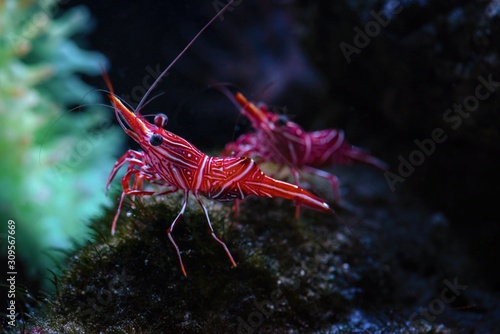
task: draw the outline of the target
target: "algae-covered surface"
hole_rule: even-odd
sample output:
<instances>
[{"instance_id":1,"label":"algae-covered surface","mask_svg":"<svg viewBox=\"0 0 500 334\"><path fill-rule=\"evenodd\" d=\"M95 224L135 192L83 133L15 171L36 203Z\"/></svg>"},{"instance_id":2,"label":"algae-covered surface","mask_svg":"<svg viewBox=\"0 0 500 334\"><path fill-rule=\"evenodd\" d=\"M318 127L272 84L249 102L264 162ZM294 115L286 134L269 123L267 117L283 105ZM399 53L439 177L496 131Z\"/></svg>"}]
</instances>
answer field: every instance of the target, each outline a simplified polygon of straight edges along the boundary
<instances>
[{"instance_id":1,"label":"algae-covered surface","mask_svg":"<svg viewBox=\"0 0 500 334\"><path fill-rule=\"evenodd\" d=\"M466 309L481 292L468 286L467 259L448 262L449 258L460 258L461 252L450 232L446 217L414 203L411 198L402 199L391 194L385 185L382 175L361 166L338 171L345 186L345 195L334 216L303 210L299 221L293 218L293 204L281 200L250 198L242 204L240 218L235 220L229 205L206 200L216 232L227 244L238 264L237 268L232 268L223 248L209 236L203 213L193 200L173 234L181 250L188 276L182 275L176 254L165 233L167 227L177 214L182 199L178 195L135 202L136 209L127 208L122 215L116 235L112 237L109 232L114 210L108 210L105 216L92 222L95 238L70 257L70 269L59 278L56 295L50 297L43 312L31 319L28 332L187 333L461 333L478 320ZM455 290L441 293L449 285L455 285ZM488 318L482 318L483 327L489 328ZM429 310L423 314L418 308Z\"/></svg>"}]
</instances>

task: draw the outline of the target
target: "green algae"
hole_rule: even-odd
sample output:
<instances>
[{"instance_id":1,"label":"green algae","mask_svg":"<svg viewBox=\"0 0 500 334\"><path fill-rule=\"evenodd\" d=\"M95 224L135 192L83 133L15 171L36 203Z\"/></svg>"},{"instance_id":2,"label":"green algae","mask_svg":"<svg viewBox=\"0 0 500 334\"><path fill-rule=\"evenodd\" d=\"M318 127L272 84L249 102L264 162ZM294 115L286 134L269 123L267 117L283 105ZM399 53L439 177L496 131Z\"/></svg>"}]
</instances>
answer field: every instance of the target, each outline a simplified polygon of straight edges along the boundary
<instances>
[{"instance_id":1,"label":"green algae","mask_svg":"<svg viewBox=\"0 0 500 334\"><path fill-rule=\"evenodd\" d=\"M0 168L2 172L2 186L0 192L0 209L6 218L16 221L17 263L21 278L27 284L47 276L47 269L55 271L64 258L64 251L72 245L73 239L84 240L89 236L84 222L91 216L99 214L99 206L109 202L101 186L94 185L104 183L116 148L119 144L118 132L111 126L110 114L94 106L101 101L98 94L90 94L94 89L83 82L79 75L99 75L101 66L106 66L106 60L102 54L84 49L75 41L87 32L91 21L90 15L84 7L78 7L63 13L58 8L59 1L9 1L0 1L0 116L2 120L0 124ZM83 104L91 105L86 112L68 112L71 108ZM6 224L2 222L0 232L5 236ZM46 280L44 288L52 287Z\"/></svg>"}]
</instances>

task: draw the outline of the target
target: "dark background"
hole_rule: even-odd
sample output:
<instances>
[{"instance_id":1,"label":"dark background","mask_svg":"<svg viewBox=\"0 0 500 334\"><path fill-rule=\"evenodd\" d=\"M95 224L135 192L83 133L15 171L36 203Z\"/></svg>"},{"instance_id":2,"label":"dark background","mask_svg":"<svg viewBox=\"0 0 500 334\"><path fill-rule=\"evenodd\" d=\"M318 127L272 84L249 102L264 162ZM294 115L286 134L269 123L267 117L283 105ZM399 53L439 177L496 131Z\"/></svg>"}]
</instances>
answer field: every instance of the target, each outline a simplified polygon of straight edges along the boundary
<instances>
[{"instance_id":1,"label":"dark background","mask_svg":"<svg viewBox=\"0 0 500 334\"><path fill-rule=\"evenodd\" d=\"M339 47L341 41L353 45L354 27L362 28L373 19L369 12L383 10L390 1L256 1L244 0L212 25L174 67L150 97L164 92L143 110L144 114L162 112L169 116L168 129L186 138L207 152L216 152L249 126L238 117L237 109L212 85L224 84L232 90L240 90L252 100L263 101L283 109L307 129L343 128L350 142L368 149L391 165L391 171L397 174L400 155L407 159L416 147L413 140L430 138L433 128L442 127L448 137L404 182L396 184L396 193L412 193L434 210L444 213L468 254L475 260L478 282L498 291L500 279L498 262L500 229L497 211L498 196L499 128L500 88L495 92L455 130L443 121L444 112L474 93L480 75L500 81L499 15L493 1L401 1L402 12L392 17L390 23L347 63ZM146 67L164 69L215 12L212 1L71 1L65 7L85 4L96 18L94 31L87 40L89 48L102 52L110 61L109 73L118 95L130 95L134 88L141 85L147 73ZM100 78L88 78L94 85L105 88ZM139 101L131 99L132 106Z\"/></svg>"}]
</instances>

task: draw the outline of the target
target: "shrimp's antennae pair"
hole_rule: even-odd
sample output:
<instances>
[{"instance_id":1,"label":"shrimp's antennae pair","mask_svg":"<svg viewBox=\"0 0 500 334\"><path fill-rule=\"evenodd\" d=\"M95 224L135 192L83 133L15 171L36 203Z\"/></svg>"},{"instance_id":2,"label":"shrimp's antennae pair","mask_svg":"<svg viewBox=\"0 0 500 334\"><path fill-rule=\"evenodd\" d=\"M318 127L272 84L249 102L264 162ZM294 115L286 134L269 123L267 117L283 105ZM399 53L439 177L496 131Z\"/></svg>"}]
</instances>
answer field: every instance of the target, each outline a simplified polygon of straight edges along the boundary
<instances>
[{"instance_id":1,"label":"shrimp's antennae pair","mask_svg":"<svg viewBox=\"0 0 500 334\"><path fill-rule=\"evenodd\" d=\"M191 46L208 27L219 17L231 6L232 6L235 0L231 0L199 31L185 47L169 65L165 69L155 80L146 92L137 106L136 110L140 110L144 103L146 99L152 91L158 84L161 80L178 60L182 57Z\"/></svg>"}]
</instances>

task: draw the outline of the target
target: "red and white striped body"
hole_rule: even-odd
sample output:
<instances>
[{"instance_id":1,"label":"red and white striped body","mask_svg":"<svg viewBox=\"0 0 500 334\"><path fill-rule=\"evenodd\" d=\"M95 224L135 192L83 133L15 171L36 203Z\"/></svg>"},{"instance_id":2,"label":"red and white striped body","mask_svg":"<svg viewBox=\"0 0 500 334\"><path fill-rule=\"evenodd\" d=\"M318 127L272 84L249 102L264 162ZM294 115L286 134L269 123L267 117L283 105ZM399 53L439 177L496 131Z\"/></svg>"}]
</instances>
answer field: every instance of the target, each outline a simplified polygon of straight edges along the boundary
<instances>
[{"instance_id":1,"label":"red and white striped body","mask_svg":"<svg viewBox=\"0 0 500 334\"><path fill-rule=\"evenodd\" d=\"M338 201L338 179L333 175L319 169L326 166L350 164L356 162L367 164L383 170L387 169L386 164L370 155L364 150L352 146L346 141L343 130L330 129L311 132L307 132L299 125L277 114L270 112L265 104L257 106L250 102L241 94L237 93L234 98L240 104L242 114L250 120L256 132L241 135L235 142L226 145L222 155L229 156L249 156L259 160L272 162L289 167L295 179L296 184L300 186L299 171L306 171L324 178L330 181L336 198Z\"/></svg>"},{"instance_id":2,"label":"red and white striped body","mask_svg":"<svg viewBox=\"0 0 500 334\"><path fill-rule=\"evenodd\" d=\"M124 132L132 138L142 147L143 151L128 150L115 164L108 178L107 189L119 170L127 164L125 175L122 178L122 193L112 225L112 233L114 234L117 221L121 211L125 196L164 195L182 190L185 195L180 212L167 230L167 235L176 250L182 272L186 275L180 251L172 236L173 229L184 213L190 193L194 195L205 215L212 237L223 247L233 266L237 266L226 244L215 235L207 209L199 197L201 195L211 199L226 201L243 198L250 195L283 198L293 200L297 206L302 206L327 213L333 212L324 201L299 187L285 182L275 180L265 175L251 158L240 157L218 158L205 155L185 139L163 129L168 118L161 114L156 116L153 124L147 122L140 112L148 96L169 70L208 26L227 9L232 6L235 0L230 0L198 33L163 72L155 80L146 92L134 112L128 109L114 94L110 80L103 69L103 76L110 92L109 96L114 107L116 117ZM161 191L143 190L144 181L163 187Z\"/></svg>"},{"instance_id":3,"label":"red and white striped body","mask_svg":"<svg viewBox=\"0 0 500 334\"><path fill-rule=\"evenodd\" d=\"M167 184L178 189L183 189L210 199L221 201L231 201L244 198L251 195L262 197L279 197L295 201L297 205L326 212L330 210L324 201L297 186L284 182L276 180L264 174L255 161L247 157L228 157L224 158L207 156L186 140L166 130L150 125L154 128L154 134L162 136L163 144L153 147L147 137L139 142L144 150L144 162Z\"/></svg>"},{"instance_id":4,"label":"red and white striped body","mask_svg":"<svg viewBox=\"0 0 500 334\"><path fill-rule=\"evenodd\" d=\"M140 145L143 151L128 150L116 163L110 174L106 188L108 188L119 169L128 164L126 172L122 179L123 191L112 226L113 234L126 195L136 196L151 195L164 195L181 190L185 193L180 213L167 230L167 234L177 252L183 274L186 275L180 252L171 234L176 224L181 218L185 210L190 193L194 195L204 212L213 238L223 246L232 264L237 266L226 245L214 233L206 207L199 196L220 201L240 200L251 195L263 197L279 197L291 200L297 205L326 213L333 212L326 202L298 186L274 179L264 174L255 161L246 157L228 157L224 158L207 156L186 140L164 129L166 116L160 115L155 116L155 124L149 123L138 111L132 112L112 93L109 96L115 109L116 116L124 131ZM143 190L144 181L164 187L159 191ZM108 77L104 76L111 93L112 87Z\"/></svg>"}]
</instances>

